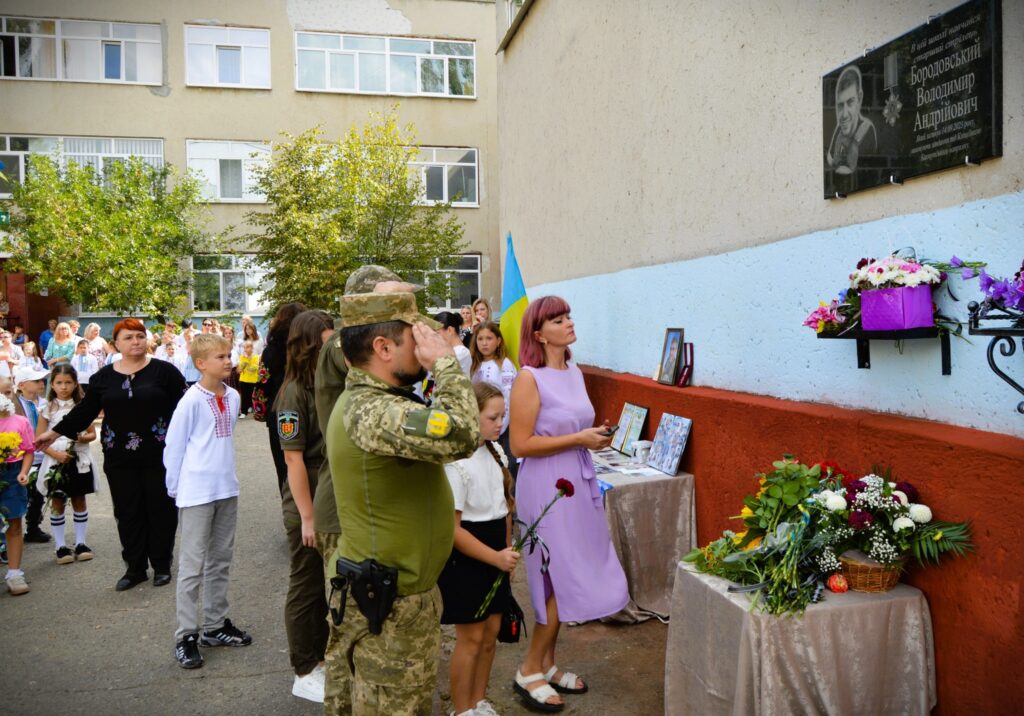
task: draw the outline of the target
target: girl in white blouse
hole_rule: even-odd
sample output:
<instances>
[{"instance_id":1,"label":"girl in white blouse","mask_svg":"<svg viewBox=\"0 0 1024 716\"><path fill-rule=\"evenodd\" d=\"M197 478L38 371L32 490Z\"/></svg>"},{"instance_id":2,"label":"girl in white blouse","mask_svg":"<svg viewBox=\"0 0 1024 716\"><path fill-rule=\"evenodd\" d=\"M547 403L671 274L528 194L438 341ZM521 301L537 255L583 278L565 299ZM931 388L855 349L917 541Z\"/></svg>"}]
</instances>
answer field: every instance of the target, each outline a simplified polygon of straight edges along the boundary
<instances>
[{"instance_id":1,"label":"girl in white blouse","mask_svg":"<svg viewBox=\"0 0 1024 716\"><path fill-rule=\"evenodd\" d=\"M516 367L508 357L500 328L496 323L488 321L480 324L474 329L470 349L472 359L471 370L471 379L473 383L489 383L500 388L505 404L505 410L502 420L501 433L506 434L508 427L508 410L511 387L517 375Z\"/></svg>"},{"instance_id":2,"label":"girl in white blouse","mask_svg":"<svg viewBox=\"0 0 1024 716\"><path fill-rule=\"evenodd\" d=\"M476 614L495 580L502 573L512 573L521 555L511 548L511 478L504 453L496 441L501 428L505 405L501 392L493 385L482 383L473 386L480 412L481 444L473 456L444 466L452 489L455 507L455 528L454 549L438 581L444 604L442 623L455 625L456 642L450 663L450 687L455 714L493 713L486 695L502 613L507 608L511 595L510 581L506 577L484 616L477 619Z\"/></svg>"}]
</instances>

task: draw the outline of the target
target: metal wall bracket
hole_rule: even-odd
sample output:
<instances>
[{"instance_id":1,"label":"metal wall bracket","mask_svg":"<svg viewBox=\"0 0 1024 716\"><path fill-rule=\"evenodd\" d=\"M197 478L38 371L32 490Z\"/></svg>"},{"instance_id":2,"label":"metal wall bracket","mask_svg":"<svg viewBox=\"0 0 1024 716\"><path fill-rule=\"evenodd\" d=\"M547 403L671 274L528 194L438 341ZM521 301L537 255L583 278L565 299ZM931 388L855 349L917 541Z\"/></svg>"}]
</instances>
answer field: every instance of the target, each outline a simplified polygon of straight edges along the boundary
<instances>
[{"instance_id":1,"label":"metal wall bracket","mask_svg":"<svg viewBox=\"0 0 1024 716\"><path fill-rule=\"evenodd\" d=\"M870 356L870 340L889 340L900 341L910 339L939 338L940 342L941 362L942 375L951 375L951 352L949 330L934 327L909 329L894 331L865 331L859 328L833 333L820 333L816 336L821 339L847 339L856 341L858 369L870 369L871 365Z\"/></svg>"}]
</instances>

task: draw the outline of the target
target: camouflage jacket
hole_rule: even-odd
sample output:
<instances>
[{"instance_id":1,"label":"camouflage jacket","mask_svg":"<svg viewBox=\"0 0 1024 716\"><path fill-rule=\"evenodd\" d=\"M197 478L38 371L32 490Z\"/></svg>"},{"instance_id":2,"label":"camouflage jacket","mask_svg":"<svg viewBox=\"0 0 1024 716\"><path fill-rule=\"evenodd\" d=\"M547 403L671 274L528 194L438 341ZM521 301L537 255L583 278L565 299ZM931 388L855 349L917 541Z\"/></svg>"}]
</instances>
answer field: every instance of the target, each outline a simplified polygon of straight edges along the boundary
<instances>
[{"instance_id":1,"label":"camouflage jacket","mask_svg":"<svg viewBox=\"0 0 1024 716\"><path fill-rule=\"evenodd\" d=\"M454 357L445 356L436 362L434 372L436 384L434 403L429 408L361 369L353 368L348 373L345 390L332 412L326 437L335 498L341 529L338 554L357 561L370 558L399 569L399 595L413 594L432 589L452 549L454 529L454 503L442 463L469 457L479 447L479 416L471 384Z\"/></svg>"}]
</instances>

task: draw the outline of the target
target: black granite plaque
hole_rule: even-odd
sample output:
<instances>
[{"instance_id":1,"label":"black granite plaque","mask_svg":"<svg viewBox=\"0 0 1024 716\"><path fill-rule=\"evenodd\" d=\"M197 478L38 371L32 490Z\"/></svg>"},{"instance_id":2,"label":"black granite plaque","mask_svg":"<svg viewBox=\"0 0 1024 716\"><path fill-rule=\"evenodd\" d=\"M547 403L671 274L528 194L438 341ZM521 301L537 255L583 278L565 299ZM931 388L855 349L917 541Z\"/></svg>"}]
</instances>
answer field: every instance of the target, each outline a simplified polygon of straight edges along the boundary
<instances>
[{"instance_id":1,"label":"black granite plaque","mask_svg":"<svg viewBox=\"0 0 1024 716\"><path fill-rule=\"evenodd\" d=\"M972 0L881 46L823 76L824 195L827 200L884 184L897 184L921 174L973 163L1002 154L1002 116L1001 13L1000 0Z\"/></svg>"}]
</instances>

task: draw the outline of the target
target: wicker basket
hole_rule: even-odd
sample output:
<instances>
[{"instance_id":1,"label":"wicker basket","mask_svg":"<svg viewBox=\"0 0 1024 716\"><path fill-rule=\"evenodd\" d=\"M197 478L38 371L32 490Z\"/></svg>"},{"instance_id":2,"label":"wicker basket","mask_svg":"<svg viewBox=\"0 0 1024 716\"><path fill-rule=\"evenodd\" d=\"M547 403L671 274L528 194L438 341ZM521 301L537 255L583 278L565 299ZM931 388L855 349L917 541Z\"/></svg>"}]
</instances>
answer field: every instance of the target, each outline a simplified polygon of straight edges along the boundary
<instances>
[{"instance_id":1,"label":"wicker basket","mask_svg":"<svg viewBox=\"0 0 1024 716\"><path fill-rule=\"evenodd\" d=\"M850 589L861 592L885 592L893 589L898 582L906 560L902 557L897 563L890 565L883 565L871 560L872 563L867 563L855 557L844 555L839 556L843 574L846 578Z\"/></svg>"}]
</instances>

